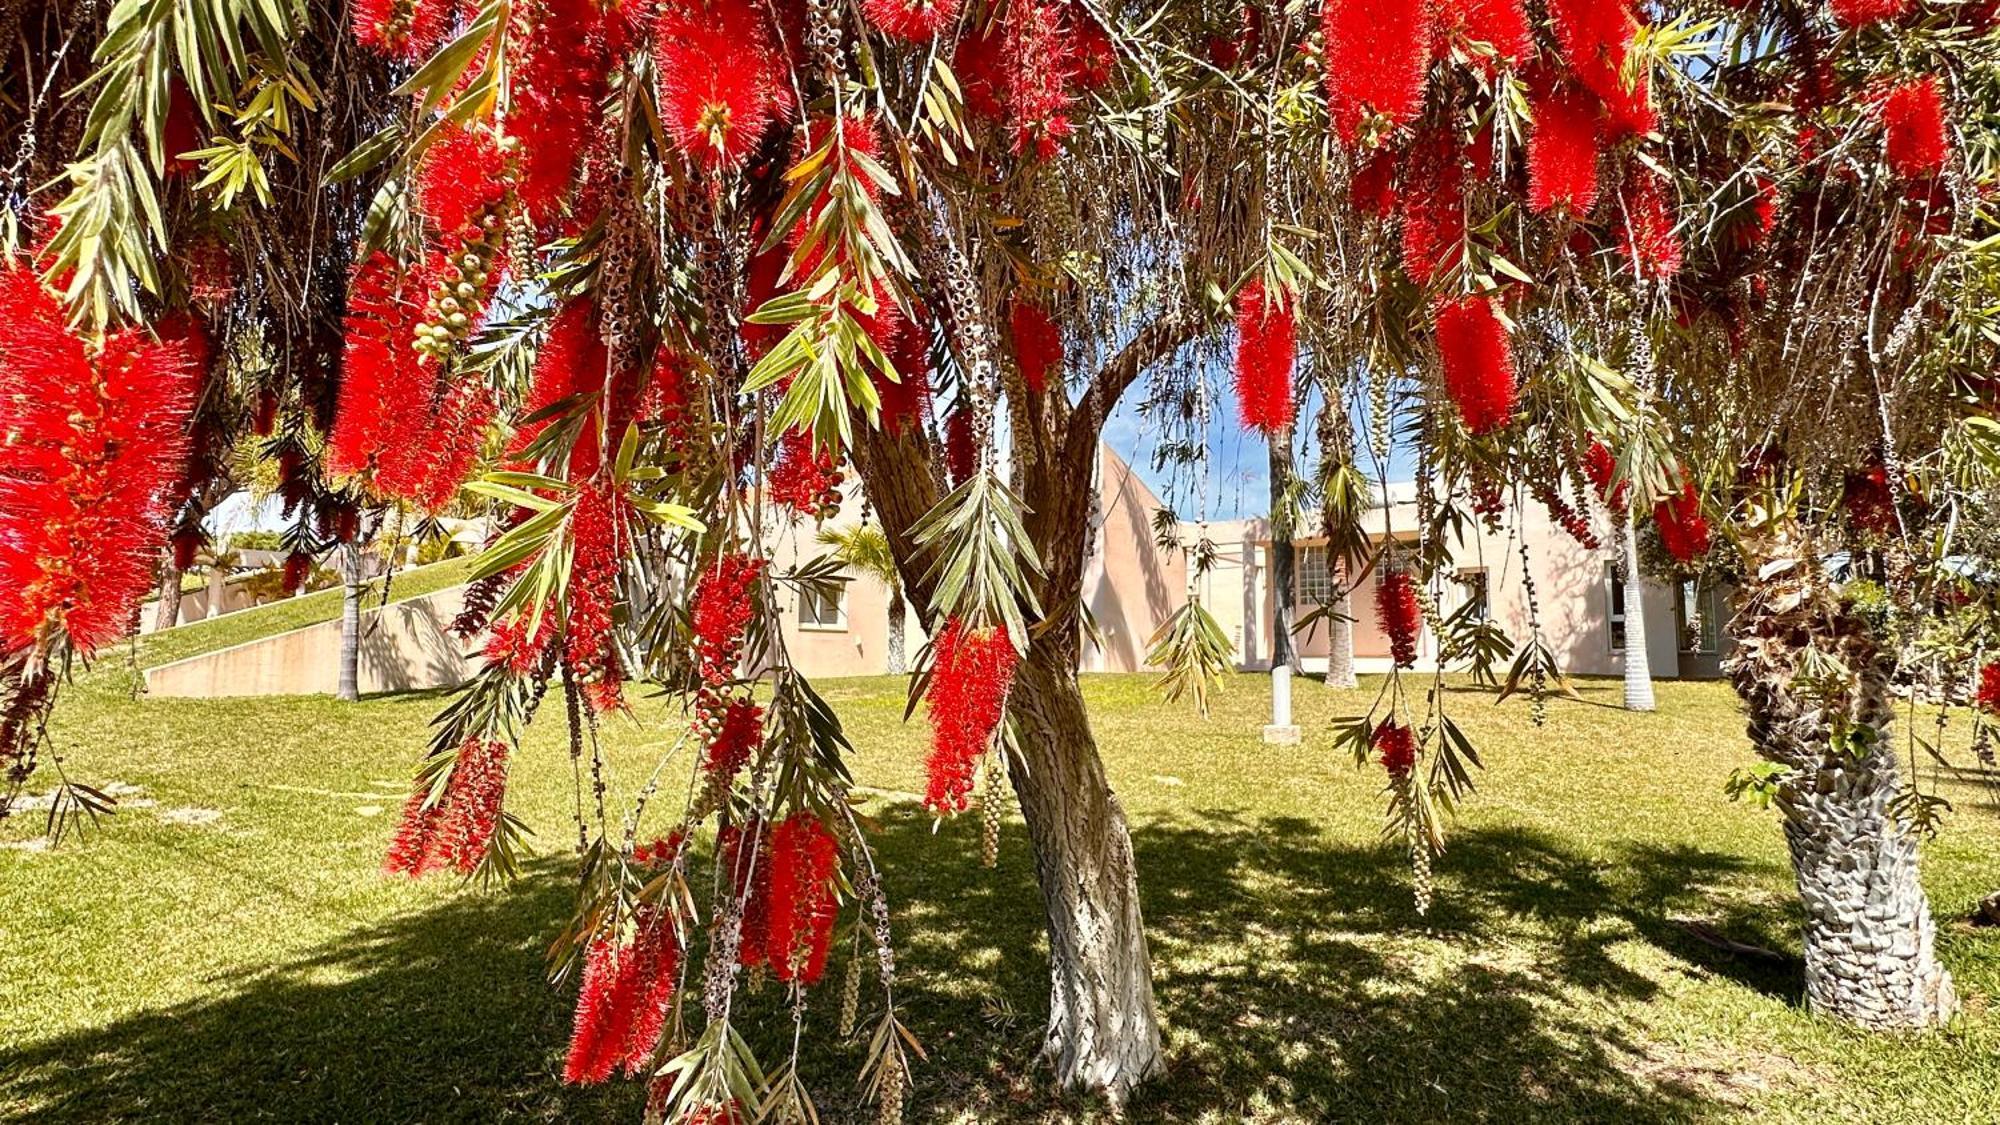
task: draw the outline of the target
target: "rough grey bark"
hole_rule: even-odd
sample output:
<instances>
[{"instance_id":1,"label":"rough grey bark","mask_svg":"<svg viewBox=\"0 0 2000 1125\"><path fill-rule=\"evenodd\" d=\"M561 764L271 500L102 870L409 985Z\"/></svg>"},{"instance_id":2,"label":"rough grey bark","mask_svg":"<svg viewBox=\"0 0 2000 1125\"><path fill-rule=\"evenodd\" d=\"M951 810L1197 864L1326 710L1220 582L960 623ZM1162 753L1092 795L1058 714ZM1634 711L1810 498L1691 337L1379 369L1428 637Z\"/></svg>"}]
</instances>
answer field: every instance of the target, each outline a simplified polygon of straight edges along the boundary
<instances>
[{"instance_id":1,"label":"rough grey bark","mask_svg":"<svg viewBox=\"0 0 2000 1125\"><path fill-rule=\"evenodd\" d=\"M1759 754L1790 769L1776 796L1806 918L1804 944L1806 998L1815 1010L1873 1030L1912 1029L1940 1025L1957 1009L1952 979L1935 955L1935 924L1919 878L1917 841L1891 811L1901 784L1888 730L1895 714L1888 695L1891 658L1860 619L1806 573L1805 552L1779 540L1753 553L1730 629L1737 642L1727 670L1749 713L1749 735ZM1823 684L1830 661L1847 670L1852 682L1832 693ZM1818 666L1808 690L1797 678L1809 658ZM1837 740L1839 730L1860 732Z\"/></svg>"},{"instance_id":2,"label":"rough grey bark","mask_svg":"<svg viewBox=\"0 0 2000 1125\"><path fill-rule=\"evenodd\" d=\"M348 543L338 548L339 566L344 585L341 624L337 700L352 702L359 699L359 651L362 597L365 587L363 580L361 553L358 544Z\"/></svg>"},{"instance_id":3,"label":"rough grey bark","mask_svg":"<svg viewBox=\"0 0 2000 1125\"><path fill-rule=\"evenodd\" d=\"M156 632L177 626L182 602L182 572L174 566L169 555L169 560L162 565L162 574L154 625Z\"/></svg>"},{"instance_id":4,"label":"rough grey bark","mask_svg":"<svg viewBox=\"0 0 2000 1125\"><path fill-rule=\"evenodd\" d=\"M1623 685L1624 705L1627 710L1649 712L1655 710L1656 704L1650 668L1636 536L1634 532L1634 516L1629 512L1624 515L1618 535L1620 550L1619 570L1624 586L1624 615L1625 637L1623 660Z\"/></svg>"},{"instance_id":5,"label":"rough grey bark","mask_svg":"<svg viewBox=\"0 0 2000 1125\"><path fill-rule=\"evenodd\" d=\"M900 583L891 583L889 590L887 633L886 672L891 675L901 675L907 671L906 638L907 608Z\"/></svg>"},{"instance_id":6,"label":"rough grey bark","mask_svg":"<svg viewBox=\"0 0 2000 1125\"><path fill-rule=\"evenodd\" d=\"M1009 770L1035 852L1037 875L1049 924L1051 975L1050 1019L1041 1053L1063 1086L1101 1092L1118 1104L1140 1083L1163 1070L1164 1063L1130 836L1122 809L1111 789L1091 735L1075 674L1037 644L1023 664L1010 698L1010 712L1020 734L1021 763Z\"/></svg>"}]
</instances>

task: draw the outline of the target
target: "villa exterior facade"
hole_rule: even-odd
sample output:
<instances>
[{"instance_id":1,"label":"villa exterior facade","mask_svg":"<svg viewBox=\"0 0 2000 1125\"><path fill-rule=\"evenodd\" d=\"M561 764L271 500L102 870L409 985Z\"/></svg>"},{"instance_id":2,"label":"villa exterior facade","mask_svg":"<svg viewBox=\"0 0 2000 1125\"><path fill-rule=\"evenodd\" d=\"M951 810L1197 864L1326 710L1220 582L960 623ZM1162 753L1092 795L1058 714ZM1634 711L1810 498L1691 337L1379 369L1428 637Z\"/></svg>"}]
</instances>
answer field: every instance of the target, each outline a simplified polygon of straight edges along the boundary
<instances>
[{"instance_id":1,"label":"villa exterior facade","mask_svg":"<svg viewBox=\"0 0 2000 1125\"><path fill-rule=\"evenodd\" d=\"M1614 530L1604 512L1596 513L1594 528L1604 546L1588 551L1549 519L1538 505L1528 504L1508 531L1472 534L1452 548L1453 581L1447 582L1441 609L1447 616L1469 600L1480 601L1518 645L1532 634L1522 567L1531 567L1543 639L1572 674L1621 675L1627 614L1643 614L1650 671L1657 678L1706 678L1718 676L1723 647L1721 592L1643 581L1631 592L1615 576ZM1085 602L1091 619L1082 672L1144 671L1147 641L1191 593L1199 596L1234 642L1237 667L1247 671L1270 668L1274 597L1270 526L1263 518L1179 527L1180 541L1190 548L1204 535L1214 546L1214 564L1190 586L1186 552L1159 549L1152 522L1161 501L1110 447L1101 447L1093 481L1098 516L1085 574ZM887 669L888 590L873 579L852 575L835 604L808 599L791 587L781 587L784 640L796 666L813 676L880 674ZM1356 670L1383 671L1389 666L1389 642L1376 626L1373 605L1376 576L1369 575L1351 597ZM1323 539L1296 540L1295 611L1300 618L1331 597L1334 587ZM774 563L779 571L823 553L810 520L774 530ZM1413 542L1418 534L1414 485L1391 485L1381 534ZM1318 673L1326 668L1330 632L1322 624L1294 636L1303 670ZM912 607L905 643L909 659L926 642ZM832 523L853 523L863 510L850 480L850 499ZM1419 666L1434 667L1438 641L1427 632L1420 640Z\"/></svg>"}]
</instances>

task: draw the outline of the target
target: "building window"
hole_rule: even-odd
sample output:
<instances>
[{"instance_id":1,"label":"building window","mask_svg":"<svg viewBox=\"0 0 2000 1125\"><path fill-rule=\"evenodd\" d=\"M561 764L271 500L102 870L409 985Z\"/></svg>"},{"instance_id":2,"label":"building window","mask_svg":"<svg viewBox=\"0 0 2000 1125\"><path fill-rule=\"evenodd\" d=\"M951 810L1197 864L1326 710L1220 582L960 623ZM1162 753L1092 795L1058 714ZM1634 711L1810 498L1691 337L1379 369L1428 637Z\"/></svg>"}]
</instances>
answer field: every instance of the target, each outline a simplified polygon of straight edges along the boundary
<instances>
[{"instance_id":1,"label":"building window","mask_svg":"<svg viewBox=\"0 0 2000 1125\"><path fill-rule=\"evenodd\" d=\"M800 591L800 624L804 630L845 631L844 601L845 583L821 583L802 587Z\"/></svg>"},{"instance_id":2,"label":"building window","mask_svg":"<svg viewBox=\"0 0 2000 1125\"><path fill-rule=\"evenodd\" d=\"M1485 621L1489 616L1489 582L1487 569L1482 568L1460 569L1456 575L1456 579L1463 589L1463 606L1468 607L1467 614L1470 620Z\"/></svg>"},{"instance_id":3,"label":"building window","mask_svg":"<svg viewBox=\"0 0 2000 1125\"><path fill-rule=\"evenodd\" d=\"M1626 643L1626 589L1615 564L1607 564L1606 571L1609 593L1610 644L1613 651L1623 651Z\"/></svg>"},{"instance_id":4,"label":"building window","mask_svg":"<svg viewBox=\"0 0 2000 1125\"><path fill-rule=\"evenodd\" d=\"M1326 546L1307 546L1296 549L1296 584L1298 601L1303 604L1326 605L1333 601L1334 590L1328 552Z\"/></svg>"},{"instance_id":5,"label":"building window","mask_svg":"<svg viewBox=\"0 0 2000 1125\"><path fill-rule=\"evenodd\" d=\"M1719 615L1722 607L1719 588L1712 585L1704 587L1690 581L1681 584L1677 597L1682 651L1700 654L1713 654L1719 650Z\"/></svg>"}]
</instances>

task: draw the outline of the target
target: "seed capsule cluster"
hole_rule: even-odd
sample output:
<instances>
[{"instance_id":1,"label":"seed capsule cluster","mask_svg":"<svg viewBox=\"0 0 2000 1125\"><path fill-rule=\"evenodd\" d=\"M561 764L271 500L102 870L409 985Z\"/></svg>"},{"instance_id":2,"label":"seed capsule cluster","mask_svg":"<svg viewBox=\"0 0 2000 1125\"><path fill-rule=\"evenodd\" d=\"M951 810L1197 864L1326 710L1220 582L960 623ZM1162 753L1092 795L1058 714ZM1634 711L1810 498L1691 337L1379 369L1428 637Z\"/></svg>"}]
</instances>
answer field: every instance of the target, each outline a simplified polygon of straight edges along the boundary
<instances>
[{"instance_id":1,"label":"seed capsule cluster","mask_svg":"<svg viewBox=\"0 0 2000 1125\"><path fill-rule=\"evenodd\" d=\"M519 206L517 191L521 154L519 139L503 135L498 142L503 160L495 175L505 190L456 233L457 248L449 254L416 329L413 349L442 362L457 343L465 341L477 326L479 314L491 296L507 252L509 219Z\"/></svg>"}]
</instances>

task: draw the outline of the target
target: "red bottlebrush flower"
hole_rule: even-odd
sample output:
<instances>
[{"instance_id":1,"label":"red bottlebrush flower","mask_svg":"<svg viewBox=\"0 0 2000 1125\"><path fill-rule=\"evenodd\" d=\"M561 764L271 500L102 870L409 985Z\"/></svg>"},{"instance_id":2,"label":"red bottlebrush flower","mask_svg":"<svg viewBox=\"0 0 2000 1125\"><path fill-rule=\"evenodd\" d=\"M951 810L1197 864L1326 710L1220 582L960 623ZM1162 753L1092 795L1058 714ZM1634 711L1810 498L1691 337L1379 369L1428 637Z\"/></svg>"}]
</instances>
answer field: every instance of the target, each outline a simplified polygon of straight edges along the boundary
<instances>
[{"instance_id":1,"label":"red bottlebrush flower","mask_svg":"<svg viewBox=\"0 0 2000 1125\"><path fill-rule=\"evenodd\" d=\"M482 650L482 658L488 666L505 669L512 676L525 677L536 671L546 650L555 616L544 612L532 636L528 631L529 621L534 615L531 610L516 613L492 625L489 637Z\"/></svg>"},{"instance_id":2,"label":"red bottlebrush flower","mask_svg":"<svg viewBox=\"0 0 2000 1125\"><path fill-rule=\"evenodd\" d=\"M298 551L292 551L286 556L282 568L282 581L284 591L288 594L295 594L303 590L313 569L313 559L311 555Z\"/></svg>"},{"instance_id":3,"label":"red bottlebrush flower","mask_svg":"<svg viewBox=\"0 0 2000 1125\"><path fill-rule=\"evenodd\" d=\"M703 570L694 594L691 622L702 681L712 686L724 684L734 677L746 628L753 612L752 589L764 572L765 561L738 554L720 555L713 565Z\"/></svg>"},{"instance_id":4,"label":"red bottlebrush flower","mask_svg":"<svg viewBox=\"0 0 2000 1125\"><path fill-rule=\"evenodd\" d=\"M1947 129L1942 98L1935 78L1927 76L1893 86L1882 99L1879 112L1885 133L1885 156L1894 174L1907 179L1920 179L1940 172L1945 164L1948 150Z\"/></svg>"},{"instance_id":5,"label":"red bottlebrush flower","mask_svg":"<svg viewBox=\"0 0 2000 1125\"><path fill-rule=\"evenodd\" d=\"M1757 175L1752 180L1752 193L1747 201L1747 208L1739 208L1737 220L1728 228L1728 239L1736 248L1746 250L1766 243L1775 228L1780 195L1776 182L1767 176Z\"/></svg>"},{"instance_id":6,"label":"red bottlebrush flower","mask_svg":"<svg viewBox=\"0 0 2000 1125\"><path fill-rule=\"evenodd\" d=\"M1294 419L1292 377L1296 354L1296 311L1290 293L1269 294L1261 277L1242 287L1236 298L1237 343L1235 357L1235 386L1240 424L1269 436L1289 428Z\"/></svg>"},{"instance_id":7,"label":"red bottlebrush flower","mask_svg":"<svg viewBox=\"0 0 2000 1125\"><path fill-rule=\"evenodd\" d=\"M1632 92L1625 89L1622 72L1640 26L1628 0L1550 0L1548 6L1555 39L1575 78L1607 105L1630 99Z\"/></svg>"},{"instance_id":8,"label":"red bottlebrush flower","mask_svg":"<svg viewBox=\"0 0 2000 1125\"><path fill-rule=\"evenodd\" d=\"M931 395L929 380L929 334L920 317L911 321L897 339L897 346L891 357L899 378L891 380L878 372L871 371L871 379L881 400L881 428L893 437L921 431L930 411Z\"/></svg>"},{"instance_id":9,"label":"red bottlebrush flower","mask_svg":"<svg viewBox=\"0 0 2000 1125\"><path fill-rule=\"evenodd\" d=\"M379 251L356 266L349 285L341 381L335 423L326 443L325 468L332 475L351 475L367 471L388 447L395 429L411 416L426 416L436 369L430 359L412 352L410 342L421 316L428 281L419 273L400 274L394 260Z\"/></svg>"},{"instance_id":10,"label":"red bottlebrush flower","mask_svg":"<svg viewBox=\"0 0 2000 1125\"><path fill-rule=\"evenodd\" d=\"M1416 763L1416 740L1413 730L1390 718L1377 726L1370 735L1370 746L1376 751L1383 766L1393 779L1402 780L1410 774Z\"/></svg>"},{"instance_id":11,"label":"red bottlebrush flower","mask_svg":"<svg viewBox=\"0 0 2000 1125\"><path fill-rule=\"evenodd\" d=\"M1900 529L1894 493L1885 466L1878 461L1846 474L1843 487L1843 506L1851 524L1858 530L1886 537L1896 535Z\"/></svg>"},{"instance_id":12,"label":"red bottlebrush flower","mask_svg":"<svg viewBox=\"0 0 2000 1125\"><path fill-rule=\"evenodd\" d=\"M676 986L682 949L670 915L643 902L637 909L632 936L621 943L600 935L588 947L564 1074L566 1083L581 1085L603 1082L621 1067L631 1076L646 1068L659 1042Z\"/></svg>"},{"instance_id":13,"label":"red bottlebrush flower","mask_svg":"<svg viewBox=\"0 0 2000 1125\"><path fill-rule=\"evenodd\" d=\"M1337 134L1344 143L1353 144L1365 117L1372 113L1384 117L1392 127L1413 122L1421 109L1428 67L1432 57L1433 27L1428 6L1420 0L1326 0L1322 7L1323 59L1328 111Z\"/></svg>"},{"instance_id":14,"label":"red bottlebrush flower","mask_svg":"<svg viewBox=\"0 0 2000 1125\"><path fill-rule=\"evenodd\" d=\"M822 514L839 505L841 473L833 456L816 446L810 434L794 428L781 437L777 458L767 478L767 490L771 499L801 514Z\"/></svg>"},{"instance_id":15,"label":"red bottlebrush flower","mask_svg":"<svg viewBox=\"0 0 2000 1125\"><path fill-rule=\"evenodd\" d=\"M601 337L596 306L587 298L579 298L565 305L556 316L535 359L528 391L521 404L518 416L523 418L507 448L507 458L524 467L522 459L555 417L534 417L589 391L602 389L608 373L608 356ZM588 423L581 428L569 458L570 480L584 480L592 476L601 462L598 435Z\"/></svg>"},{"instance_id":16,"label":"red bottlebrush flower","mask_svg":"<svg viewBox=\"0 0 2000 1125\"><path fill-rule=\"evenodd\" d=\"M1532 100L1534 124L1528 147L1529 188L1528 200L1531 211L1542 213L1559 206L1575 217L1587 216L1596 202L1598 191L1598 103L1586 89L1559 87L1535 91Z\"/></svg>"},{"instance_id":17,"label":"red bottlebrush flower","mask_svg":"<svg viewBox=\"0 0 2000 1125\"><path fill-rule=\"evenodd\" d=\"M698 704L704 718L713 724L713 732L707 741L701 768L713 779L727 784L750 759L762 743L763 709L748 698L729 698L711 697L705 692Z\"/></svg>"},{"instance_id":18,"label":"red bottlebrush flower","mask_svg":"<svg viewBox=\"0 0 2000 1125\"><path fill-rule=\"evenodd\" d=\"M417 207L439 231L455 235L476 224L483 214L501 207L510 189L506 181L508 161L493 130L447 126L424 152L415 179Z\"/></svg>"},{"instance_id":19,"label":"red bottlebrush flower","mask_svg":"<svg viewBox=\"0 0 2000 1125\"><path fill-rule=\"evenodd\" d=\"M977 451L974 444L973 421L969 407L962 406L950 413L946 420L945 451L947 473L950 484L955 487L970 479L977 467Z\"/></svg>"},{"instance_id":20,"label":"red bottlebrush flower","mask_svg":"<svg viewBox=\"0 0 2000 1125\"><path fill-rule=\"evenodd\" d=\"M1487 434L1508 424L1514 409L1516 375L1510 344L1492 297L1440 301L1436 308L1436 330L1445 386L1467 430L1474 435Z\"/></svg>"},{"instance_id":21,"label":"red bottlebrush flower","mask_svg":"<svg viewBox=\"0 0 2000 1125\"><path fill-rule=\"evenodd\" d=\"M1992 714L2000 714L2000 662L1988 662L1980 671L1979 684L1973 701L1976 707Z\"/></svg>"},{"instance_id":22,"label":"red bottlebrush flower","mask_svg":"<svg viewBox=\"0 0 2000 1125\"><path fill-rule=\"evenodd\" d=\"M1435 11L1443 32L1438 45L1439 53L1443 53L1449 38L1490 45L1495 49L1497 59L1508 64L1518 63L1533 48L1525 7L1520 0L1442 0ZM1496 69L1491 60L1480 59L1479 66L1490 73Z\"/></svg>"},{"instance_id":23,"label":"red bottlebrush flower","mask_svg":"<svg viewBox=\"0 0 2000 1125\"><path fill-rule=\"evenodd\" d=\"M527 34L509 41L517 54L512 65L508 130L523 142L518 189L520 200L537 227L550 223L568 202L581 159L601 130L597 104L608 94L608 76L615 56L623 51L623 16L593 0L545 0Z\"/></svg>"},{"instance_id":24,"label":"red bottlebrush flower","mask_svg":"<svg viewBox=\"0 0 2000 1125\"><path fill-rule=\"evenodd\" d=\"M1006 112L1014 132L1013 150L1018 154L1031 151L1044 161L1055 156L1061 141L1073 130L1065 112L1072 101L1068 86L1078 73L1077 43L1066 24L1062 7L1053 0L1010 0L1006 10L1001 54Z\"/></svg>"},{"instance_id":25,"label":"red bottlebrush flower","mask_svg":"<svg viewBox=\"0 0 2000 1125\"><path fill-rule=\"evenodd\" d=\"M362 46L381 54L409 61L421 60L436 49L452 26L456 16L457 0L353 0L353 35Z\"/></svg>"},{"instance_id":26,"label":"red bottlebrush flower","mask_svg":"<svg viewBox=\"0 0 2000 1125\"><path fill-rule=\"evenodd\" d=\"M200 526L176 530L170 538L174 569L181 571L189 571L195 566L200 550L209 543L209 536Z\"/></svg>"},{"instance_id":27,"label":"red bottlebrush flower","mask_svg":"<svg viewBox=\"0 0 2000 1125\"><path fill-rule=\"evenodd\" d=\"M1060 382L1064 368L1064 346L1061 332L1041 305L1017 297L1010 302L1009 321L1019 369L1031 395L1041 396L1049 386L1051 372Z\"/></svg>"},{"instance_id":28,"label":"red bottlebrush flower","mask_svg":"<svg viewBox=\"0 0 2000 1125\"><path fill-rule=\"evenodd\" d=\"M169 103L161 140L165 163L164 174L170 178L186 177L200 168L200 161L186 158L187 154L205 147L201 135L201 121L190 91L181 77L175 76L170 83Z\"/></svg>"},{"instance_id":29,"label":"red bottlebrush flower","mask_svg":"<svg viewBox=\"0 0 2000 1125\"><path fill-rule=\"evenodd\" d=\"M926 42L935 39L941 30L956 19L959 9L959 0L862 0L862 11L869 23L884 34L913 42Z\"/></svg>"},{"instance_id":30,"label":"red bottlebrush flower","mask_svg":"<svg viewBox=\"0 0 2000 1125\"><path fill-rule=\"evenodd\" d=\"M1421 613L1414 582L1408 571L1386 570L1379 577L1375 594L1378 625L1390 641L1393 662L1396 667L1406 669L1414 667L1421 624Z\"/></svg>"},{"instance_id":31,"label":"red bottlebrush flower","mask_svg":"<svg viewBox=\"0 0 2000 1125\"><path fill-rule=\"evenodd\" d=\"M1593 486L1600 500L1615 512L1624 512L1629 501L1631 485L1629 481L1619 481L1614 489L1612 483L1616 475L1616 460L1610 449L1600 441L1593 440L1586 451L1583 468L1586 476Z\"/></svg>"},{"instance_id":32,"label":"red bottlebrush flower","mask_svg":"<svg viewBox=\"0 0 2000 1125\"><path fill-rule=\"evenodd\" d=\"M26 266L0 270L0 448L0 652L17 653L37 648L58 634L84 657L123 634L140 600L153 589L153 566L168 527L172 495L188 461L188 418L201 378L188 337L157 338L139 327L109 334L97 355L68 326L64 310Z\"/></svg>"},{"instance_id":33,"label":"red bottlebrush flower","mask_svg":"<svg viewBox=\"0 0 2000 1125\"><path fill-rule=\"evenodd\" d=\"M1072 41L1071 48L1075 58L1074 83L1080 89L1088 91L1100 89L1109 84L1115 74L1117 61L1115 46L1108 32L1086 6L1078 0L1069 0L1064 9L1064 18ZM1254 46L1255 34L1253 30L1248 36Z\"/></svg>"},{"instance_id":34,"label":"red bottlebrush flower","mask_svg":"<svg viewBox=\"0 0 2000 1125\"><path fill-rule=\"evenodd\" d=\"M578 680L618 682L621 678L611 638L620 562L627 537L627 499L611 485L594 482L580 486L570 520L572 551L564 655L569 667Z\"/></svg>"},{"instance_id":35,"label":"red bottlebrush flower","mask_svg":"<svg viewBox=\"0 0 2000 1125\"><path fill-rule=\"evenodd\" d=\"M1396 214L1397 196L1393 182L1397 161L1396 155L1387 148L1377 151L1354 175L1350 188L1350 198L1354 205L1365 214L1386 220Z\"/></svg>"},{"instance_id":36,"label":"red bottlebrush flower","mask_svg":"<svg viewBox=\"0 0 2000 1125\"><path fill-rule=\"evenodd\" d=\"M782 820L771 834L769 847L768 912L765 953L774 975L781 981L816 984L824 973L837 911L835 878L838 859L837 841L824 824L811 813L801 810Z\"/></svg>"},{"instance_id":37,"label":"red bottlebrush flower","mask_svg":"<svg viewBox=\"0 0 2000 1125\"><path fill-rule=\"evenodd\" d=\"M1654 510L1654 516L1663 546L1676 561L1689 566L1708 554L1711 543L1710 528L1701 510L1700 500L1692 483L1686 483L1680 494L1658 503Z\"/></svg>"},{"instance_id":38,"label":"red bottlebrush flower","mask_svg":"<svg viewBox=\"0 0 2000 1125\"><path fill-rule=\"evenodd\" d=\"M653 39L660 77L659 108L668 137L687 158L712 172L738 169L770 128L791 109L786 59L778 47L763 5L751 0L669 0L656 16Z\"/></svg>"},{"instance_id":39,"label":"red bottlebrush flower","mask_svg":"<svg viewBox=\"0 0 2000 1125\"><path fill-rule=\"evenodd\" d=\"M384 874L416 877L450 867L467 876L475 872L487 854L498 825L505 794L508 747L504 742L474 737L459 747L440 798L434 803L429 800L434 788L422 778L406 803L397 832L383 863Z\"/></svg>"},{"instance_id":40,"label":"red bottlebrush flower","mask_svg":"<svg viewBox=\"0 0 2000 1125\"><path fill-rule=\"evenodd\" d=\"M767 963L769 921L770 833L759 821L754 819L744 825L725 825L717 833L717 863L720 870L728 875L737 897L741 914L737 962L747 968Z\"/></svg>"},{"instance_id":41,"label":"red bottlebrush flower","mask_svg":"<svg viewBox=\"0 0 2000 1125\"><path fill-rule=\"evenodd\" d=\"M1836 21L1847 27L1859 27L1878 22L1900 19L1910 11L1911 0L1829 0L1829 8Z\"/></svg>"},{"instance_id":42,"label":"red bottlebrush flower","mask_svg":"<svg viewBox=\"0 0 2000 1125\"><path fill-rule=\"evenodd\" d=\"M984 35L967 34L959 40L952 59L952 69L959 79L968 110L976 116L993 121L1004 121L1009 116L1006 105L1007 69L1004 54L1006 35L1001 28L992 28Z\"/></svg>"},{"instance_id":43,"label":"red bottlebrush flower","mask_svg":"<svg viewBox=\"0 0 2000 1125\"><path fill-rule=\"evenodd\" d=\"M960 618L951 619L936 640L928 696L933 745L927 761L926 805L941 816L968 808L976 766L1000 720L1019 656L1005 630L993 627L971 628Z\"/></svg>"},{"instance_id":44,"label":"red bottlebrush flower","mask_svg":"<svg viewBox=\"0 0 2000 1125\"><path fill-rule=\"evenodd\" d=\"M437 513L449 505L472 470L496 409L491 392L482 376L468 375L459 377L436 398L408 414L397 417L379 456L374 488L384 495L413 502L428 512Z\"/></svg>"},{"instance_id":45,"label":"red bottlebrush flower","mask_svg":"<svg viewBox=\"0 0 2000 1125\"><path fill-rule=\"evenodd\" d=\"M1438 272L1456 263L1465 232L1462 155L1454 133L1440 128L1420 138L1410 154L1409 171L1401 199L1403 223L1401 253L1405 273L1418 285L1428 285Z\"/></svg>"},{"instance_id":46,"label":"red bottlebrush flower","mask_svg":"<svg viewBox=\"0 0 2000 1125\"><path fill-rule=\"evenodd\" d=\"M1621 195L1623 225L1620 248L1641 279L1666 281L1678 273L1682 262L1682 244L1677 234L1668 196L1670 188L1657 173L1642 165L1636 165L1627 176Z\"/></svg>"}]
</instances>

